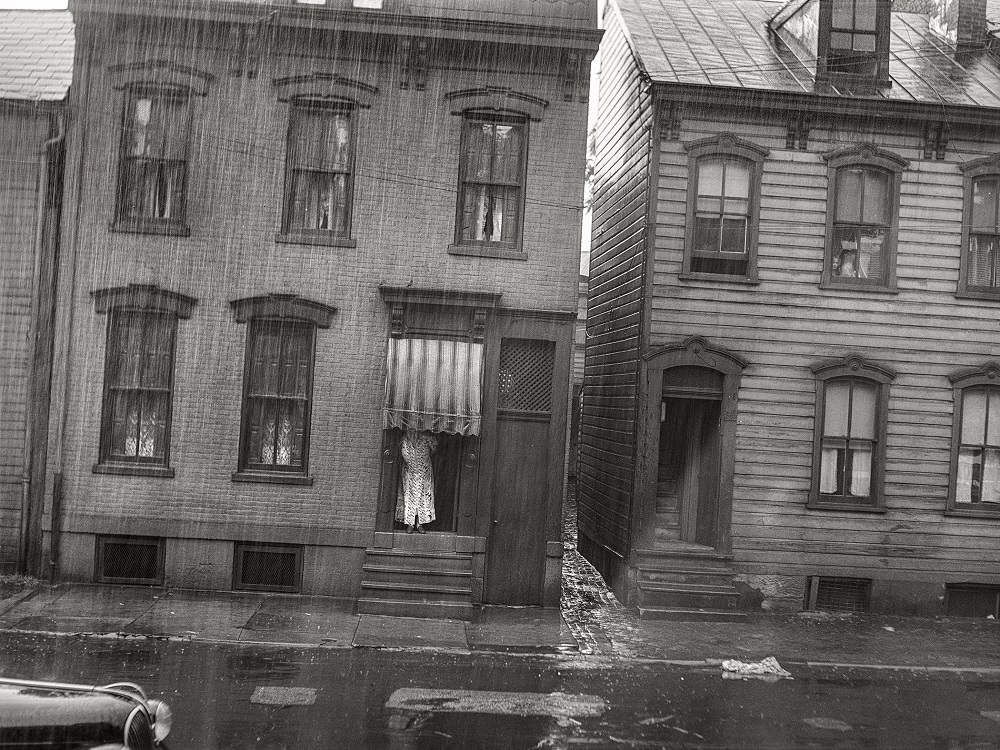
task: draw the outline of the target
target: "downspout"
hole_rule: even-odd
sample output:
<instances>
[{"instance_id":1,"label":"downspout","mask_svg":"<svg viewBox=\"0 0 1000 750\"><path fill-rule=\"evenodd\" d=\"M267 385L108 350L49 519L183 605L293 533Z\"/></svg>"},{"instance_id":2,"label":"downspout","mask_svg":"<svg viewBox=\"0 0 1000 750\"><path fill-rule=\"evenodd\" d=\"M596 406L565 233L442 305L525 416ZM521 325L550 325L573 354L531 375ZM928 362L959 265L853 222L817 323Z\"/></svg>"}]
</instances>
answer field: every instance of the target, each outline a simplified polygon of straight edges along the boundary
<instances>
[{"instance_id":1,"label":"downspout","mask_svg":"<svg viewBox=\"0 0 1000 750\"><path fill-rule=\"evenodd\" d=\"M34 241L34 264L35 274L32 298L32 311L29 337L31 362L29 369L28 388L33 396L29 401L25 422L23 472L22 477L22 505L18 568L22 572L29 572L29 547L33 546L30 539L33 510L31 500L35 432L34 425L34 413L41 407L36 398L37 392L34 387L39 375L37 371L39 342L42 286L45 282L44 273L44 255L46 248L46 227L49 210L50 172L52 165L50 153L54 147L62 147L65 141L65 120L63 114L56 114L57 133L42 144L38 155L39 169L39 182ZM58 248L58 233L54 237L54 247ZM56 260L53 256L52 261L54 270ZM54 297L55 291L54 287L51 291Z\"/></svg>"}]
</instances>

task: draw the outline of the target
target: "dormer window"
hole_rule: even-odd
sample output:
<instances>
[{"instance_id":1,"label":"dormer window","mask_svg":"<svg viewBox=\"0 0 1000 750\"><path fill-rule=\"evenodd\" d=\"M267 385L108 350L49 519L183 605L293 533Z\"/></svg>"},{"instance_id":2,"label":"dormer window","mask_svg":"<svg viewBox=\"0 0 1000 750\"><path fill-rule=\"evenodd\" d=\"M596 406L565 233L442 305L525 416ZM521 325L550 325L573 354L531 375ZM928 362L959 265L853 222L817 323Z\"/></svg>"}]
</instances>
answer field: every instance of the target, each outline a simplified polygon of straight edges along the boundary
<instances>
[{"instance_id":1,"label":"dormer window","mask_svg":"<svg viewBox=\"0 0 1000 750\"><path fill-rule=\"evenodd\" d=\"M841 72L871 75L876 74L876 0L833 0L830 34L830 44L827 59L827 72Z\"/></svg>"},{"instance_id":2,"label":"dormer window","mask_svg":"<svg viewBox=\"0 0 1000 750\"><path fill-rule=\"evenodd\" d=\"M828 80L834 84L862 84L866 83L889 84L888 60L891 12L891 3L887 0L828 0L821 2L818 47L817 80Z\"/></svg>"}]
</instances>

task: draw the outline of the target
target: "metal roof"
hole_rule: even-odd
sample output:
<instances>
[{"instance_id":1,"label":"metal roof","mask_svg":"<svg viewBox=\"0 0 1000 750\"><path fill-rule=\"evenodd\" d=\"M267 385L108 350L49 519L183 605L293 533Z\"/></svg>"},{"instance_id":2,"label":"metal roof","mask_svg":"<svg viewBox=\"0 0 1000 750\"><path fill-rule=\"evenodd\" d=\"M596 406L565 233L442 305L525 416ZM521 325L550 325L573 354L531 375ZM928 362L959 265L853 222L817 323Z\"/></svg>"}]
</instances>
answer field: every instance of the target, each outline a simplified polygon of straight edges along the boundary
<instances>
[{"instance_id":1,"label":"metal roof","mask_svg":"<svg viewBox=\"0 0 1000 750\"><path fill-rule=\"evenodd\" d=\"M33 101L60 101L66 97L71 82L74 50L74 27L70 12L63 10L14 10L0 9L0 98Z\"/></svg>"},{"instance_id":2,"label":"metal roof","mask_svg":"<svg viewBox=\"0 0 1000 750\"><path fill-rule=\"evenodd\" d=\"M795 93L814 93L815 87L810 61L801 60L769 30L768 21L786 6L785 0L612 0L620 11L643 68L654 82L692 84ZM892 12L889 71L892 85L865 97L835 89L823 90L824 95L1000 108L1000 61L985 50L959 52L929 30L926 14ZM991 15L997 3L990 2Z\"/></svg>"}]
</instances>

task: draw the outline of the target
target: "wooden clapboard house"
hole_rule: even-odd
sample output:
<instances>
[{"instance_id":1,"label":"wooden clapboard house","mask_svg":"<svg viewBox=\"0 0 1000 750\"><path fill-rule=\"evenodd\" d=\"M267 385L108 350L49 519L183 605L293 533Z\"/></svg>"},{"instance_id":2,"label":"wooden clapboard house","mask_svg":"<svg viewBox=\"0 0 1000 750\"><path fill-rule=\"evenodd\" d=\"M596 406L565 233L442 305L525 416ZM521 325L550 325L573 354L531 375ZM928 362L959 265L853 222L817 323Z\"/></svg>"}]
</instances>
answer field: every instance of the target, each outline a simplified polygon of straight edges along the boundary
<instances>
[{"instance_id":1,"label":"wooden clapboard house","mask_svg":"<svg viewBox=\"0 0 1000 750\"><path fill-rule=\"evenodd\" d=\"M1000 241L1000 65L991 31L1000 8L982 0L914 4L884 0L704 0L609 0L601 49L594 215L578 477L580 547L624 599L649 617L737 617L749 605L996 614L1000 592Z\"/></svg>"}]
</instances>

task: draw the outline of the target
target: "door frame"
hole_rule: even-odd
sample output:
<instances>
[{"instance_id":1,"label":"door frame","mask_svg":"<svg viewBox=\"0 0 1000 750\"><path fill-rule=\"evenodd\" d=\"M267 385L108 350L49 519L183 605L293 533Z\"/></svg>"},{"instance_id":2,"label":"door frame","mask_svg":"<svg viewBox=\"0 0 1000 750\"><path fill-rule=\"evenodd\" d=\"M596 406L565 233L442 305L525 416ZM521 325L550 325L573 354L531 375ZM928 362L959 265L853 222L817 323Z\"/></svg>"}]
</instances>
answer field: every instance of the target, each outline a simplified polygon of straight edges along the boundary
<instances>
[{"instance_id":1,"label":"door frame","mask_svg":"<svg viewBox=\"0 0 1000 750\"><path fill-rule=\"evenodd\" d=\"M741 377L749 362L740 356L712 344L702 336L692 336L677 344L665 345L643 355L644 391L640 407L637 473L637 513L633 514L632 547L651 547L655 531L655 506L663 374L664 370L682 366L698 367L719 372L723 377L720 422L720 472L718 492L717 551L724 554L731 551L731 525L738 396Z\"/></svg>"}]
</instances>

